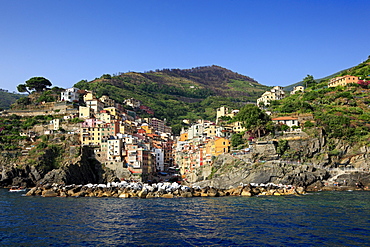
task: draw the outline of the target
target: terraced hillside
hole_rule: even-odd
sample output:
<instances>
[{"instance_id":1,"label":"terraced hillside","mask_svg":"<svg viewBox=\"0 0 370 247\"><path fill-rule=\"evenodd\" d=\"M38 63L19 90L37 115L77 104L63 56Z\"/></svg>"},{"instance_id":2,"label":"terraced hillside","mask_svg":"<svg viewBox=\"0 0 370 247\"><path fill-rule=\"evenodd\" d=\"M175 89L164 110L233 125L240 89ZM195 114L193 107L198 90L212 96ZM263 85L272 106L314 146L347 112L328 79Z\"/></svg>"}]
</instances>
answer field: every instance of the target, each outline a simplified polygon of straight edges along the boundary
<instances>
[{"instance_id":1,"label":"terraced hillside","mask_svg":"<svg viewBox=\"0 0 370 247\"><path fill-rule=\"evenodd\" d=\"M260 95L269 88L260 84L252 78L238 74L227 69L217 66L208 66L182 70L178 69L168 69L152 71L142 73L130 72L112 76L106 74L92 81L81 81L73 86L81 89L92 90L97 93L98 96L107 95L119 102L123 102L126 98L134 98L144 102L142 103L155 111L155 117L165 119L176 128L180 125L182 119L186 119L195 120L200 118L213 120L217 112L215 112L216 108L225 105L232 107L239 108L247 102L255 102Z\"/></svg>"}]
</instances>

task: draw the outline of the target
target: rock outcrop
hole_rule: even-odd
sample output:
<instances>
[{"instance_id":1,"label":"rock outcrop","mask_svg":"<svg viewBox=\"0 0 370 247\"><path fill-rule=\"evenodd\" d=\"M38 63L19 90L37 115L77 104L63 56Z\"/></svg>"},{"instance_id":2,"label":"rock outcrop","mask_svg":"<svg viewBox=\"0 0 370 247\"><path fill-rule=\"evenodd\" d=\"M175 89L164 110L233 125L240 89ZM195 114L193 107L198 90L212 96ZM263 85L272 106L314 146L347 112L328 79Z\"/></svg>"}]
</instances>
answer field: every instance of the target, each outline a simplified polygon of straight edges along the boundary
<instances>
[{"instance_id":1,"label":"rock outcrop","mask_svg":"<svg viewBox=\"0 0 370 247\"><path fill-rule=\"evenodd\" d=\"M209 170L209 167L205 166L198 169L188 177L187 181L192 184L200 186L211 186L224 189L237 186L241 183L245 184L254 183L261 183L265 184L269 183L280 184L287 184L299 187L307 187L319 181L322 181L327 179L331 176L327 170L310 165L303 165L299 163L286 162L282 162L278 160L255 163L243 162L242 157L234 158L229 155L222 155L227 157L220 157L219 160L214 163L212 169L213 173L209 175L208 179L200 179L204 176L199 177L196 173L204 174L204 170ZM221 164L219 164L220 160L222 160Z\"/></svg>"},{"instance_id":2,"label":"rock outcrop","mask_svg":"<svg viewBox=\"0 0 370 247\"><path fill-rule=\"evenodd\" d=\"M0 186L3 187L16 186L27 187L31 187L42 184L51 184L55 183L60 184L76 184L99 183L104 183L117 181L121 178L130 179L130 173L122 171L126 168L121 168L118 172L102 165L98 160L94 158L94 151L87 147L83 148L76 146L71 147L66 144L64 149L61 150L59 154L51 152L43 151L43 155L36 156L38 159L33 159L33 163L31 165L27 156L17 160L0 158ZM58 163L57 167L54 168L50 163Z\"/></svg>"},{"instance_id":3,"label":"rock outcrop","mask_svg":"<svg viewBox=\"0 0 370 247\"><path fill-rule=\"evenodd\" d=\"M300 187L296 188L288 185L276 185L271 183L267 184L248 184L246 185L242 184L236 187L227 189L220 189L212 187L203 187L195 186L191 187L180 185L177 183L161 183L155 184L129 183L125 181L118 183L99 184L75 185L71 185L67 186L55 184L47 184L42 186L38 186L33 188L27 192L26 196L59 197L108 197L131 198L164 198L187 197L211 197L234 196L243 196L248 197L260 195L272 196L289 195L299 195L305 193L304 188Z\"/></svg>"},{"instance_id":4,"label":"rock outcrop","mask_svg":"<svg viewBox=\"0 0 370 247\"><path fill-rule=\"evenodd\" d=\"M196 169L186 177L185 181L190 184L203 187L208 186L224 189L233 188L237 186L241 183L245 184L254 183L261 183L288 184L297 187L302 187L308 190L319 190L326 186L328 187L335 186L345 186L343 185L354 186L360 184L365 188L370 188L370 178L369 167L366 160L362 159L368 155L362 154L361 157L356 156L356 160L364 161L354 165L350 168L344 166L340 167L325 165L319 162L316 164L285 161L280 160L260 161L251 162L252 154L234 156L227 154L219 156L212 165L205 165Z\"/></svg>"}]
</instances>

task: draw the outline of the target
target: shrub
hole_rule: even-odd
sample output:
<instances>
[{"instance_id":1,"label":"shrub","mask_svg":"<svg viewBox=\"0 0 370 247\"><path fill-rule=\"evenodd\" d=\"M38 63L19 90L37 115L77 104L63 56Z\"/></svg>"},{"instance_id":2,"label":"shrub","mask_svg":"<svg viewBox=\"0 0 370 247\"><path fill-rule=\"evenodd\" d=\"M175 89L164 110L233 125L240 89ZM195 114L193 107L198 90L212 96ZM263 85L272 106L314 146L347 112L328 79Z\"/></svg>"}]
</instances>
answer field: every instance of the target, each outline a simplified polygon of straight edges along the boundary
<instances>
[{"instance_id":1,"label":"shrub","mask_svg":"<svg viewBox=\"0 0 370 247\"><path fill-rule=\"evenodd\" d=\"M85 121L83 120L82 120L77 117L76 118L70 119L69 122L72 123L81 123Z\"/></svg>"},{"instance_id":2,"label":"shrub","mask_svg":"<svg viewBox=\"0 0 370 247\"><path fill-rule=\"evenodd\" d=\"M276 150L276 151L279 155L283 155L285 152L286 151L289 149L288 141L286 140L279 140L278 143Z\"/></svg>"},{"instance_id":3,"label":"shrub","mask_svg":"<svg viewBox=\"0 0 370 247\"><path fill-rule=\"evenodd\" d=\"M304 123L304 127L306 128L310 128L315 126L314 123L311 122L311 121L307 121Z\"/></svg>"},{"instance_id":4,"label":"shrub","mask_svg":"<svg viewBox=\"0 0 370 247\"><path fill-rule=\"evenodd\" d=\"M36 147L37 150L44 149L48 146L45 142L40 142Z\"/></svg>"}]
</instances>

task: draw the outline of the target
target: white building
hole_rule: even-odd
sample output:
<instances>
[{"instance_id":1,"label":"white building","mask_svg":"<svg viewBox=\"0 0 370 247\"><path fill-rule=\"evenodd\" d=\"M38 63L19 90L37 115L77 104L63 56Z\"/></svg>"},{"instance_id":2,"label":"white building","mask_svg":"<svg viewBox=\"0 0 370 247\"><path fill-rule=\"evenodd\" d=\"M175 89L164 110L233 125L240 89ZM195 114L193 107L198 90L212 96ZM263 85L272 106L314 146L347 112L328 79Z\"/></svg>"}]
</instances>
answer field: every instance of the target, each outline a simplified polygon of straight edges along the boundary
<instances>
[{"instance_id":1,"label":"white building","mask_svg":"<svg viewBox=\"0 0 370 247\"><path fill-rule=\"evenodd\" d=\"M52 130L59 130L60 126L60 119L54 119L50 121L50 123L52 126Z\"/></svg>"},{"instance_id":2,"label":"white building","mask_svg":"<svg viewBox=\"0 0 370 247\"><path fill-rule=\"evenodd\" d=\"M78 92L80 89L72 87L67 89L63 92L61 92L61 101L65 101L70 102L79 101L79 98L80 94Z\"/></svg>"},{"instance_id":3,"label":"white building","mask_svg":"<svg viewBox=\"0 0 370 247\"><path fill-rule=\"evenodd\" d=\"M141 106L141 102L140 101L133 98L129 98L131 99L127 99L124 101L124 105L125 104L134 108L139 108Z\"/></svg>"},{"instance_id":4,"label":"white building","mask_svg":"<svg viewBox=\"0 0 370 247\"><path fill-rule=\"evenodd\" d=\"M271 120L275 123L280 124L284 124L290 127L291 129L294 126L299 126L298 118L290 117L277 117L279 118L274 118Z\"/></svg>"},{"instance_id":5,"label":"white building","mask_svg":"<svg viewBox=\"0 0 370 247\"><path fill-rule=\"evenodd\" d=\"M85 102L87 107L88 107L94 110L95 113L100 113L100 111L102 111L104 107L104 104L98 99L94 99L92 100L86 100Z\"/></svg>"},{"instance_id":6,"label":"white building","mask_svg":"<svg viewBox=\"0 0 370 247\"><path fill-rule=\"evenodd\" d=\"M113 139L108 139L107 143L108 147L107 152L107 157L108 161L122 162L122 150L123 146L122 139L116 138L115 139L111 138Z\"/></svg>"},{"instance_id":7,"label":"white building","mask_svg":"<svg viewBox=\"0 0 370 247\"><path fill-rule=\"evenodd\" d=\"M196 138L203 137L204 130L205 128L203 124L195 124L191 126L188 130L188 139L191 139L189 140Z\"/></svg>"},{"instance_id":8,"label":"white building","mask_svg":"<svg viewBox=\"0 0 370 247\"><path fill-rule=\"evenodd\" d=\"M164 171L164 153L163 149L159 148L153 148L153 152L155 156L155 162L156 170L159 171Z\"/></svg>"}]
</instances>

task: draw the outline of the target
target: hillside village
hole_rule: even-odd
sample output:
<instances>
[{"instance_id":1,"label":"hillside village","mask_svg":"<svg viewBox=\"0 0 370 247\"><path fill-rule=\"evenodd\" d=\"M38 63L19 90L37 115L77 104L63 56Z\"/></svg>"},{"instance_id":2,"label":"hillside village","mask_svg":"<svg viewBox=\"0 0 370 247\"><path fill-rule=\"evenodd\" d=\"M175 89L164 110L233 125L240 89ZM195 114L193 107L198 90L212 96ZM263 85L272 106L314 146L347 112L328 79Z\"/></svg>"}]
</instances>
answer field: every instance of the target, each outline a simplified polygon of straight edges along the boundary
<instances>
[{"instance_id":1,"label":"hillside village","mask_svg":"<svg viewBox=\"0 0 370 247\"><path fill-rule=\"evenodd\" d=\"M141 101L131 98L119 103L105 95L99 98L93 92L72 87L61 91L58 102L48 102L3 112L3 116L9 116L13 114L24 117L29 116L51 115L54 119L47 125L37 125L20 134L35 141L39 136L62 132L69 135L78 136L79 142L78 147L90 149L90 158L94 158L106 167L114 171L117 177L124 180L127 175L124 171L129 171L131 179L140 180L146 182L167 180L180 181L202 165L211 165L215 158L222 154L237 155L251 153L265 143L255 136L250 135L247 143L237 146L232 146L232 136L236 134L248 135L248 130L242 121L230 121L239 113L239 109L233 109L223 106L216 109L216 122L201 119L194 123L184 120L188 127L182 129L179 136L174 136L171 127L167 126L165 119L150 118L141 118L135 111L140 110L150 114L154 113L151 108L143 105ZM302 132L301 124L312 119L295 116L281 116L273 115L268 109L270 102L286 98L285 92L282 87L276 86L261 95L257 100L257 105L272 117L271 121L286 133L298 135ZM341 76L330 79L328 87L346 86L348 84L361 82L357 76ZM306 90L303 86L297 86L289 93L292 95ZM33 145L23 147L22 155L27 156ZM129 106L129 110L123 106Z\"/></svg>"},{"instance_id":2,"label":"hillside village","mask_svg":"<svg viewBox=\"0 0 370 247\"><path fill-rule=\"evenodd\" d=\"M139 101L132 98L126 100L122 103L131 106L133 110L124 109L122 105L105 95L98 98L91 92L72 87L62 91L58 102L43 103L34 109L16 110L9 111L7 115L15 114L25 116L52 115L56 117L46 126L36 126L28 131L20 134L30 138L43 135L53 134L62 130L71 135L79 135L80 146L93 149L94 157L107 167L113 170L121 170L126 167L132 174L146 181L153 179L154 175L159 173L164 174L168 173L177 176L179 171L183 175L204 164L211 164L212 160L219 155L232 152L230 139L232 134L247 131L241 122L226 123L221 119L225 117L233 118L240 110L230 110L224 106L217 109L216 123L206 120L200 120L196 123L191 124L188 129L183 129L178 137L173 136L171 128L166 125L166 121L155 118L141 118L136 114L135 109L140 109L151 113L151 109L145 106ZM276 121L291 126L298 126L298 122L285 121L277 119ZM70 124L72 119L79 119L74 124ZM27 149L23 149L22 154L27 156Z\"/></svg>"}]
</instances>

